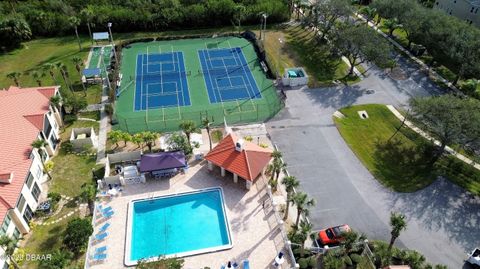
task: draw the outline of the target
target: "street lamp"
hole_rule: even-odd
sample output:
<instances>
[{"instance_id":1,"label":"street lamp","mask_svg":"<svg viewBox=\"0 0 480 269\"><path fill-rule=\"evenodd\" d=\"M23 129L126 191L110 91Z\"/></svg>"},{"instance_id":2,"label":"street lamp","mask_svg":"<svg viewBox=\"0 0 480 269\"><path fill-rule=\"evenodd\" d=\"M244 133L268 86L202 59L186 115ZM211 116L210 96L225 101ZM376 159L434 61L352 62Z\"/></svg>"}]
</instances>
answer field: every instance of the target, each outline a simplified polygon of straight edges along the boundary
<instances>
[{"instance_id":1,"label":"street lamp","mask_svg":"<svg viewBox=\"0 0 480 269\"><path fill-rule=\"evenodd\" d=\"M260 33L260 38L261 40L265 40L266 30L266 25L268 14L264 13L262 13L262 18L263 20L261 24ZM262 33L262 29L263 31L263 36Z\"/></svg>"},{"instance_id":2,"label":"street lamp","mask_svg":"<svg viewBox=\"0 0 480 269\"><path fill-rule=\"evenodd\" d=\"M109 32L110 40L113 48L114 54L115 62L117 62L117 59L115 46L112 33L111 31L112 23L110 22L108 22L107 25Z\"/></svg>"}]
</instances>

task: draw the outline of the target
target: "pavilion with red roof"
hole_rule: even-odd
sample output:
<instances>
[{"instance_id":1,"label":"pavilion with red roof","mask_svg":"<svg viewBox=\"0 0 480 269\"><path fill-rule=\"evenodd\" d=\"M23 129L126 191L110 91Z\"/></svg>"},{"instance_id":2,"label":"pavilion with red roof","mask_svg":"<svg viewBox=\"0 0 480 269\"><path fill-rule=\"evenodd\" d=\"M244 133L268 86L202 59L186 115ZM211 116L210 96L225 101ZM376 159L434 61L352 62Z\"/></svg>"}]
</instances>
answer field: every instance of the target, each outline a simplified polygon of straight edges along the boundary
<instances>
[{"instance_id":1,"label":"pavilion with red roof","mask_svg":"<svg viewBox=\"0 0 480 269\"><path fill-rule=\"evenodd\" d=\"M272 150L264 148L240 138L236 137L233 133L230 133L215 147L204 157L208 162L208 169L213 171L213 165L220 167L222 177L225 176L225 171L230 171L233 175L234 182L237 183L239 177L243 178L246 182L246 187L248 190L258 177L264 170L271 159Z\"/></svg>"}]
</instances>

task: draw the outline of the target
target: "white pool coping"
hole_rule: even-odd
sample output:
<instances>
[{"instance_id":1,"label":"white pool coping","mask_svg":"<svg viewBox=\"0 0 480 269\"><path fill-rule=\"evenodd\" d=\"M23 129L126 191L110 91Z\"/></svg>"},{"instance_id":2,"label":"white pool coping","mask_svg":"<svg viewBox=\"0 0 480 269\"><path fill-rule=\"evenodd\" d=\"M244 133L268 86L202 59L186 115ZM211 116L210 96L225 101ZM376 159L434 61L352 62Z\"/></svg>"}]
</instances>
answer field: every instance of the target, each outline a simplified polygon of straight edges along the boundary
<instances>
[{"instance_id":1,"label":"white pool coping","mask_svg":"<svg viewBox=\"0 0 480 269\"><path fill-rule=\"evenodd\" d=\"M126 236L125 247L124 264L127 266L133 266L137 265L139 260L131 260L131 244L132 234L131 230L133 223L133 207L134 203L156 199L160 199L184 195L188 195L206 192L214 190L218 190L220 194L221 200L222 209L224 216L225 228L226 226L229 244L214 247L198 249L196 250L160 256L163 258L184 257L189 256L220 251L230 249L233 247L233 239L231 235L231 230L229 225L227 212L225 208L225 202L222 187L212 187L198 190L182 192L171 194L162 195L149 198L133 199L129 201L127 209L127 215ZM153 257L148 259L144 259L147 261L157 261L160 257Z\"/></svg>"}]
</instances>

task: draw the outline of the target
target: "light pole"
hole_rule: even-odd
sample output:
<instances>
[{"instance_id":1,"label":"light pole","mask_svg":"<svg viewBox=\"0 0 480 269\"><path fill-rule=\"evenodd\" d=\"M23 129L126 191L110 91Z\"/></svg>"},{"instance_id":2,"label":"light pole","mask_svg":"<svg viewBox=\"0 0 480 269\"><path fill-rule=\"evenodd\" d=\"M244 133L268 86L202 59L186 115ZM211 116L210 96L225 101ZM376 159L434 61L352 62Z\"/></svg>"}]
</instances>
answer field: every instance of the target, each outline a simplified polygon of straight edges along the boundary
<instances>
[{"instance_id":1,"label":"light pole","mask_svg":"<svg viewBox=\"0 0 480 269\"><path fill-rule=\"evenodd\" d=\"M110 39L112 46L114 54L115 61L117 64L117 59L115 46L112 33L111 30L112 23L110 22L108 22L107 25L109 32Z\"/></svg>"},{"instance_id":2,"label":"light pole","mask_svg":"<svg viewBox=\"0 0 480 269\"><path fill-rule=\"evenodd\" d=\"M263 21L263 25L261 27L261 32L263 27L263 35L261 35L261 40L265 40L266 32L266 25L268 14L264 13L262 15Z\"/></svg>"}]
</instances>

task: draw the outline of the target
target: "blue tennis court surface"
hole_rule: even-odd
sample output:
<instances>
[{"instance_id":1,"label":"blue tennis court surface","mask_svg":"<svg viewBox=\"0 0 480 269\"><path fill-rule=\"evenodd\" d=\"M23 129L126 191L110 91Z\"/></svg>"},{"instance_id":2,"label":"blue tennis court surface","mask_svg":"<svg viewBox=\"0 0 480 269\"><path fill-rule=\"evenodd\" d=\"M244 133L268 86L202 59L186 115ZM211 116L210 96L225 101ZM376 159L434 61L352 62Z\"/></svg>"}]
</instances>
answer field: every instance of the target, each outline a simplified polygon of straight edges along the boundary
<instances>
[{"instance_id":1,"label":"blue tennis court surface","mask_svg":"<svg viewBox=\"0 0 480 269\"><path fill-rule=\"evenodd\" d=\"M261 98L260 92L240 47L234 48L199 50L199 56L204 77L210 101L212 103L231 101L242 99L256 99Z\"/></svg>"},{"instance_id":2,"label":"blue tennis court surface","mask_svg":"<svg viewBox=\"0 0 480 269\"><path fill-rule=\"evenodd\" d=\"M135 111L141 110L170 107L175 106L186 106L191 104L189 94L184 61L182 52L172 52L168 53L146 54L137 55L136 71L135 106Z\"/></svg>"}]
</instances>

